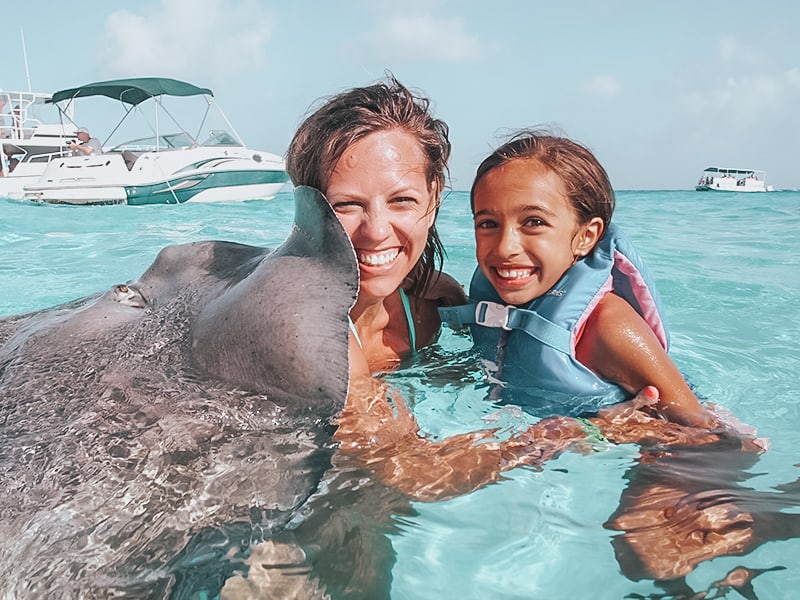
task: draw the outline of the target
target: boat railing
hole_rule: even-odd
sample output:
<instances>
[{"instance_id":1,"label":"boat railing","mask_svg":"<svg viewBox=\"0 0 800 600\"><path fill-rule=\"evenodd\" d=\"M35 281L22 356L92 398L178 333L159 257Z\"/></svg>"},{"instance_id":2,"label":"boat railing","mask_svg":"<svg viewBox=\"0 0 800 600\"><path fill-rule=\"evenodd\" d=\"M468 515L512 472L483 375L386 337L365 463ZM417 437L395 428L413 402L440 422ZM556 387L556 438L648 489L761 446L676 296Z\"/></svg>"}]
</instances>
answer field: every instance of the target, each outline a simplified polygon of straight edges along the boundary
<instances>
[{"instance_id":1,"label":"boat railing","mask_svg":"<svg viewBox=\"0 0 800 600\"><path fill-rule=\"evenodd\" d=\"M29 139L33 133L43 122L35 115L36 108L41 108L50 95L32 92L4 92L0 93L0 138L8 140L18 140Z\"/></svg>"},{"instance_id":2,"label":"boat railing","mask_svg":"<svg viewBox=\"0 0 800 600\"><path fill-rule=\"evenodd\" d=\"M42 123L39 119L28 118L18 122L12 115L0 115L0 139L12 142L22 140L30 139L36 130Z\"/></svg>"}]
</instances>

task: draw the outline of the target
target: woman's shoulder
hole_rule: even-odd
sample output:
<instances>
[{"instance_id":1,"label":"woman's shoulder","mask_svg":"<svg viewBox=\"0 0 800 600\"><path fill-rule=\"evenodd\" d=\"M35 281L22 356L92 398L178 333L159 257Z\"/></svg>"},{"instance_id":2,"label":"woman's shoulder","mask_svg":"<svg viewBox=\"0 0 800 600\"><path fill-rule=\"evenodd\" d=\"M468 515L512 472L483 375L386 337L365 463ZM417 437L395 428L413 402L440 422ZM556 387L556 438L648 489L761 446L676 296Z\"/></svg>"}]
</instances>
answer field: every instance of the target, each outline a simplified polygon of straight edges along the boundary
<instances>
[{"instance_id":1,"label":"woman's shoulder","mask_svg":"<svg viewBox=\"0 0 800 600\"><path fill-rule=\"evenodd\" d=\"M438 310L439 306L452 306L466 304L468 300L463 288L456 279L445 273L438 273L422 294L416 295L409 294L409 298L416 334L418 348L434 341L438 336L441 326L441 322Z\"/></svg>"},{"instance_id":2,"label":"woman's shoulder","mask_svg":"<svg viewBox=\"0 0 800 600\"><path fill-rule=\"evenodd\" d=\"M430 284L419 298L422 300L430 302L437 306L455 306L467 303L467 296L463 286L454 278L446 273L442 272L434 276Z\"/></svg>"}]
</instances>

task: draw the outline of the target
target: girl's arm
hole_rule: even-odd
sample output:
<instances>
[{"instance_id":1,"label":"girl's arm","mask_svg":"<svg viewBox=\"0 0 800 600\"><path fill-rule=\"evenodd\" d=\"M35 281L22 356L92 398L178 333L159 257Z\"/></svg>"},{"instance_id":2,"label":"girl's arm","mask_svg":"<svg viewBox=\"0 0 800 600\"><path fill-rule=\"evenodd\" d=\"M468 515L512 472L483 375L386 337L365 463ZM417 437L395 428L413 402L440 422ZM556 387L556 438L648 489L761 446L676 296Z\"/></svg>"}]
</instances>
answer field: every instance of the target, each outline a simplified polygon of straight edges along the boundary
<instances>
[{"instance_id":1,"label":"girl's arm","mask_svg":"<svg viewBox=\"0 0 800 600\"><path fill-rule=\"evenodd\" d=\"M655 386L661 395L657 408L672 421L686 425L715 429L719 424L717 419L701 405L686 383L682 375L645 321L625 300L612 293L605 296L590 316L576 350L578 360L604 379L618 384L630 393L634 393L649 385Z\"/></svg>"}]
</instances>

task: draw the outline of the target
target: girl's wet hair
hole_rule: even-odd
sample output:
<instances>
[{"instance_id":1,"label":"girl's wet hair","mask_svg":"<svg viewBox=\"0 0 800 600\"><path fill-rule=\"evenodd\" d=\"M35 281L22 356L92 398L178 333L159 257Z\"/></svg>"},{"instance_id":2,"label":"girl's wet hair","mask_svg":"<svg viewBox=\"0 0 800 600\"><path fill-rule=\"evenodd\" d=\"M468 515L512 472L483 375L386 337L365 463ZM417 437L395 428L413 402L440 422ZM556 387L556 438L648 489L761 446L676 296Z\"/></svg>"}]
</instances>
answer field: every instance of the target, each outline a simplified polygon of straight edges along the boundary
<instances>
[{"instance_id":1,"label":"girl's wet hair","mask_svg":"<svg viewBox=\"0 0 800 600\"><path fill-rule=\"evenodd\" d=\"M391 74L384 80L369 86L354 88L326 99L306 117L297 130L287 150L286 167L293 184L310 186L326 193L330 178L336 164L348 147L372 133L396 129L402 130L415 137L426 158L427 163L426 174L429 189L434 192L436 216L439 210L447 175L447 163L451 150L448 127L445 122L432 116L429 99L405 87ZM409 291L415 295L422 296L436 274L441 271L444 255L444 249L434 223L428 233L428 239L422 255L407 281Z\"/></svg>"},{"instance_id":2,"label":"girl's wet hair","mask_svg":"<svg viewBox=\"0 0 800 600\"><path fill-rule=\"evenodd\" d=\"M606 171L588 148L568 138L558 135L548 128L517 130L481 163L477 170L470 194L471 205L474 213L474 194L477 183L490 171L513 160L529 160L537 162L557 175L562 181L566 190L567 197L576 212L579 223L584 224L594 217L601 217L606 229L611 221L615 206L615 195Z\"/></svg>"}]
</instances>

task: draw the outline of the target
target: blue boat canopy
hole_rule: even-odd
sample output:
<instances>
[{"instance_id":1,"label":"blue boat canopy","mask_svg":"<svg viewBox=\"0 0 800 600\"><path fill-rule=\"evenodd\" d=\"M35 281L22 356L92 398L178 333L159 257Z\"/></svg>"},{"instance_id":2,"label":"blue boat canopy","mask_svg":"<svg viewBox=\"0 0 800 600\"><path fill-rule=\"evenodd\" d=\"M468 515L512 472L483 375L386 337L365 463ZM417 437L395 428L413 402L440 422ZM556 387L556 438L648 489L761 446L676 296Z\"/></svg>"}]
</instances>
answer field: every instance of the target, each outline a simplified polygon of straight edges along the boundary
<instances>
[{"instance_id":1,"label":"blue boat canopy","mask_svg":"<svg viewBox=\"0 0 800 600\"><path fill-rule=\"evenodd\" d=\"M200 88L191 84L170 78L145 77L121 79L98 82L55 92L48 103L56 103L81 97L97 96L102 95L135 106L148 99L159 95L180 96L207 95L213 97L213 92L206 88Z\"/></svg>"}]
</instances>

